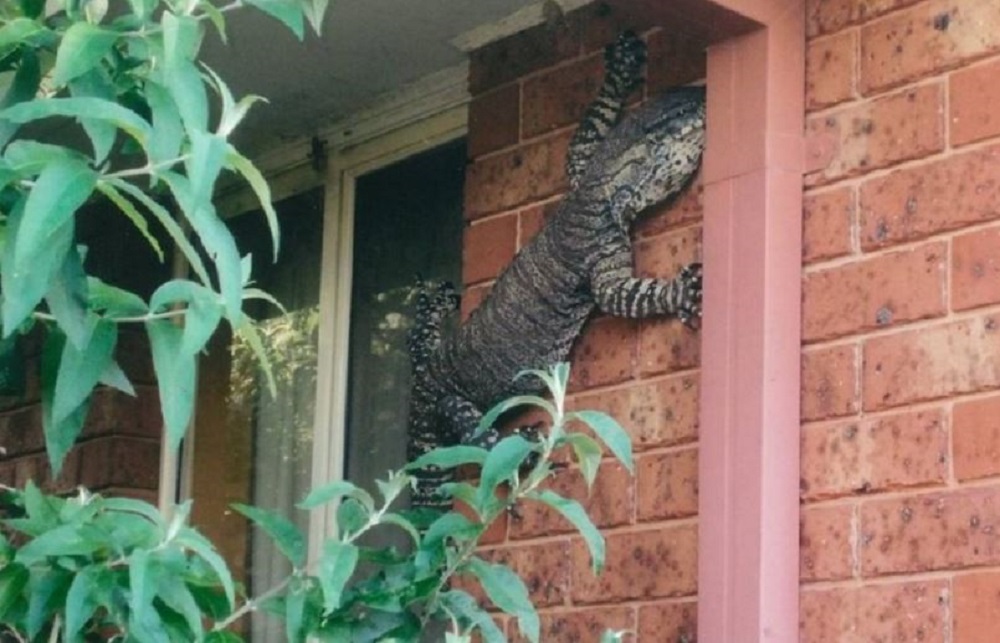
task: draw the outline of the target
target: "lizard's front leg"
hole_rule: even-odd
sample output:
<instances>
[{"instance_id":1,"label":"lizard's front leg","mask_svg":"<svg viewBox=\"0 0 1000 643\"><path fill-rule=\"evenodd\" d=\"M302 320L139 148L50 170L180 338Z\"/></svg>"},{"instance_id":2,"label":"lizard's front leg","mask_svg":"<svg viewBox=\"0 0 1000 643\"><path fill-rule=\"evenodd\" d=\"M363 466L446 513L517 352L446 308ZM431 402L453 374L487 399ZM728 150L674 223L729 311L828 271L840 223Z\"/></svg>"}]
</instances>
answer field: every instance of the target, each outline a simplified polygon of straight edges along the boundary
<instances>
[{"instance_id":1,"label":"lizard's front leg","mask_svg":"<svg viewBox=\"0 0 1000 643\"><path fill-rule=\"evenodd\" d=\"M686 266L672 279L649 278L638 278L631 275L631 266L610 269L595 275L592 281L592 288L596 303L603 312L619 317L636 318L670 315L674 316L689 326L695 326L701 315L702 287L702 268L700 263L693 263Z\"/></svg>"}]
</instances>

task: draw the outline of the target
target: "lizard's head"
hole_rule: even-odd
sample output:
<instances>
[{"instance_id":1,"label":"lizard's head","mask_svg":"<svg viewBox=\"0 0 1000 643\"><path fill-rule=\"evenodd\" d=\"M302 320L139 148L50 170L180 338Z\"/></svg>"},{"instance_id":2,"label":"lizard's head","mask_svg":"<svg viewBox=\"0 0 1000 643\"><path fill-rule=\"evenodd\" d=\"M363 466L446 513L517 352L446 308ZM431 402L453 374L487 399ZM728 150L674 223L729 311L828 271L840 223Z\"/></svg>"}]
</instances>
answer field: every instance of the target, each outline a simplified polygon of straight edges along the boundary
<instances>
[{"instance_id":1,"label":"lizard's head","mask_svg":"<svg viewBox=\"0 0 1000 643\"><path fill-rule=\"evenodd\" d=\"M705 133L705 87L683 87L671 90L650 100L635 112L627 116L608 136L605 144L595 156L594 162L584 179L584 189L599 191L601 199L611 207L613 214L627 228L639 213L674 196L685 187L698 168L704 147Z\"/></svg>"}]
</instances>

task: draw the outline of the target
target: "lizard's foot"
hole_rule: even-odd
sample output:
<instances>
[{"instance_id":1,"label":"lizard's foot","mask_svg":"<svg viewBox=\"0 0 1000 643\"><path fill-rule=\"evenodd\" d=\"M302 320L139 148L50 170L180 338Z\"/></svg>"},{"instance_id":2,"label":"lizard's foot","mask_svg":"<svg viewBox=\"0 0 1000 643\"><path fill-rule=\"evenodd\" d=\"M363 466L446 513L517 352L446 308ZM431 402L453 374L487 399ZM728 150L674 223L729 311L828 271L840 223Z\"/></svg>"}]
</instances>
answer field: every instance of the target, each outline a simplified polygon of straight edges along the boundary
<instances>
[{"instance_id":1,"label":"lizard's foot","mask_svg":"<svg viewBox=\"0 0 1000 643\"><path fill-rule=\"evenodd\" d=\"M605 51L605 66L608 82L613 83L626 96L632 92L641 82L641 68L646 60L646 45L634 32L626 31L621 34L615 42L607 47Z\"/></svg>"},{"instance_id":2,"label":"lizard's foot","mask_svg":"<svg viewBox=\"0 0 1000 643\"><path fill-rule=\"evenodd\" d=\"M680 321L691 328L698 328L700 324L702 297L702 263L693 263L684 267L674 280L671 305L673 311Z\"/></svg>"}]
</instances>

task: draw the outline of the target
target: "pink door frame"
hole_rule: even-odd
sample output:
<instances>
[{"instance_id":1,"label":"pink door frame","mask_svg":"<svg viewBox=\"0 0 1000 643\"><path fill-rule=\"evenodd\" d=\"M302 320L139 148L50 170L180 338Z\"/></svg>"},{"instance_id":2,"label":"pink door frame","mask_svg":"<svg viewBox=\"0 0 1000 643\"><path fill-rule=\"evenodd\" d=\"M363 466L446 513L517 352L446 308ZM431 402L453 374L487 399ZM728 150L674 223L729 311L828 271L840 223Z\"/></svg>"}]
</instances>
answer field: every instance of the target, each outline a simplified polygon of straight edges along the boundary
<instances>
[{"instance_id":1,"label":"pink door frame","mask_svg":"<svg viewBox=\"0 0 1000 643\"><path fill-rule=\"evenodd\" d=\"M702 370L699 471L699 565L698 640L702 643L791 643L798 641L799 545L799 448L801 236L804 101L805 0L630 0L656 14L661 25L679 25L700 33L708 42L708 139L703 168L705 295L702 329Z\"/></svg>"}]
</instances>

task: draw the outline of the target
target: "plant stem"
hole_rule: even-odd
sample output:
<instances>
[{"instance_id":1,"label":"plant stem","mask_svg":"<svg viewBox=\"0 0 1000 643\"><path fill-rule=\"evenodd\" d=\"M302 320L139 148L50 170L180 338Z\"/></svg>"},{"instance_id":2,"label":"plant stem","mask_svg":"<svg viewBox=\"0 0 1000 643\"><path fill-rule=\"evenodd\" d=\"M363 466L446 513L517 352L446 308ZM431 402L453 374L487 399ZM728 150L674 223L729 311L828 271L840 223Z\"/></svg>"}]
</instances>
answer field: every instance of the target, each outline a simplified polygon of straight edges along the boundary
<instances>
[{"instance_id":1,"label":"plant stem","mask_svg":"<svg viewBox=\"0 0 1000 643\"><path fill-rule=\"evenodd\" d=\"M186 313L186 309L178 309L157 313L151 313L139 316L113 317L105 317L102 319L116 323L145 323L145 322L183 317ZM31 315L36 319L41 321L58 322L57 318L53 314L36 311Z\"/></svg>"}]
</instances>

